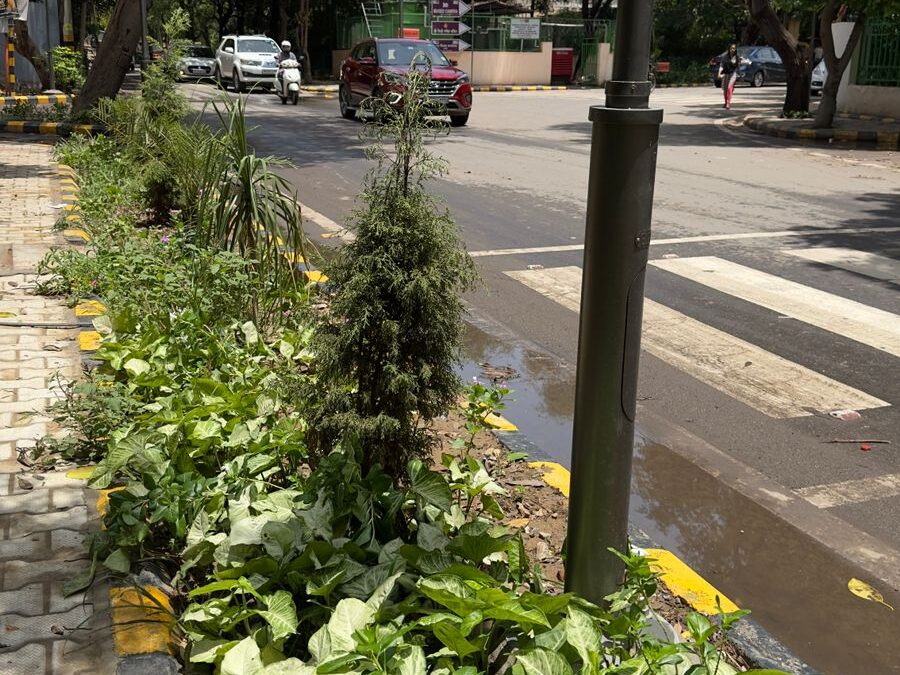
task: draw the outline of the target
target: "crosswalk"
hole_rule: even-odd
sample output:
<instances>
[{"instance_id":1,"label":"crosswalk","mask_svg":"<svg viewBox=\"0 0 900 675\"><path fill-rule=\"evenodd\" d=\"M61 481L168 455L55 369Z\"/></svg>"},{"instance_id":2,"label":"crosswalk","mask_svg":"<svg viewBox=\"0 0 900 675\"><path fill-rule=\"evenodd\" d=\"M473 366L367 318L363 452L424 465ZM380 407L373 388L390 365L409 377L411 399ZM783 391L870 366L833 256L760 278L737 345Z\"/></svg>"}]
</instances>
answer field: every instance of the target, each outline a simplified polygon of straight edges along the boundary
<instances>
[{"instance_id":1,"label":"crosswalk","mask_svg":"<svg viewBox=\"0 0 900 675\"><path fill-rule=\"evenodd\" d=\"M705 384L770 417L780 419L803 417L841 410L863 410L887 407L896 404L837 380L648 298L644 305L643 347L647 352ZM661 258L650 262L654 267L708 289L829 332L894 357L900 357L900 315L715 256ZM830 248L784 250L786 260L798 259L817 265L828 265L883 281L893 282L897 278L898 262L890 258L851 249ZM510 270L504 274L574 312L579 312L582 270L579 266Z\"/></svg>"},{"instance_id":2,"label":"crosswalk","mask_svg":"<svg viewBox=\"0 0 900 675\"><path fill-rule=\"evenodd\" d=\"M829 373L820 372L647 297L644 304L642 347L645 351L696 380L775 420L887 408L898 404L835 379L847 371L846 362ZM705 305L728 311L728 297L774 313L780 318L793 319L786 330L797 330L797 344L805 345L810 333L803 326L813 326L869 352L862 360L878 357L889 364L885 382L897 382L900 369L900 315L895 313L720 257L704 256L653 259L649 265L690 283ZM841 247L778 249L772 255L775 270L798 263L853 273L892 293L900 280L900 262L887 256ZM796 494L818 508L829 509L900 496L900 474L896 473L797 488ZM577 314L580 309L582 269L576 266L545 267L530 265L527 269L507 270L503 274ZM762 335L756 327L748 326L745 335ZM767 340L769 348L779 350L779 341ZM502 251L490 251L489 255L517 255ZM831 363L830 359L811 359L811 363ZM813 274L808 277L820 281L829 277ZM898 304L891 300L885 306L894 310ZM897 389L888 385L889 399ZM885 388L884 382L872 384Z\"/></svg>"}]
</instances>

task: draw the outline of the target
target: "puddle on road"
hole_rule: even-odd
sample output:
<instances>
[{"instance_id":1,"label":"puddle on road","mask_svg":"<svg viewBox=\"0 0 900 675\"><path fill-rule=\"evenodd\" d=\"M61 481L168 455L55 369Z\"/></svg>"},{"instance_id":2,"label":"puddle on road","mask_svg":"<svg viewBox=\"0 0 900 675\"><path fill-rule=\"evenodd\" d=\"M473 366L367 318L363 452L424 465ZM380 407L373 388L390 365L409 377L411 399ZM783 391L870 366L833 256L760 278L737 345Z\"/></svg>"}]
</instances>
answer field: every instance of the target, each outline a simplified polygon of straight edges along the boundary
<instances>
[{"instance_id":1,"label":"puddle on road","mask_svg":"<svg viewBox=\"0 0 900 675\"><path fill-rule=\"evenodd\" d=\"M741 607L751 609L755 619L805 661L829 675L900 675L900 612L858 599L847 590L848 579L861 573L834 553L732 489L671 450L642 436L638 430L634 457L630 517L633 524L647 533L657 544L676 553ZM513 392L503 414L557 462L569 466L575 380L573 369L562 367L553 356L499 340L471 325L467 331L465 378L482 377L480 364L513 368L518 374L507 381Z\"/></svg>"}]
</instances>

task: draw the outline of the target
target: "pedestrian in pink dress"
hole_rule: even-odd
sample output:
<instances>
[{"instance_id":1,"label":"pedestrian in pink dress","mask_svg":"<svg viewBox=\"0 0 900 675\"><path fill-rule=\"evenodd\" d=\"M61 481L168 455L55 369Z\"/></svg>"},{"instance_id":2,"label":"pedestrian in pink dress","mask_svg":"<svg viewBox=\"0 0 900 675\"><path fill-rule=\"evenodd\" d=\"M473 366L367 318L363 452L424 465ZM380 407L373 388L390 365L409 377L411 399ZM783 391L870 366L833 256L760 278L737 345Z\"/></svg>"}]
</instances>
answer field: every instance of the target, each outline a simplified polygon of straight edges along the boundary
<instances>
[{"instance_id":1,"label":"pedestrian in pink dress","mask_svg":"<svg viewBox=\"0 0 900 675\"><path fill-rule=\"evenodd\" d=\"M737 77L737 73L740 63L740 58L738 54L736 44L731 44L725 56L720 60L718 74L721 81L725 104L724 105L725 109L730 109L731 102Z\"/></svg>"}]
</instances>

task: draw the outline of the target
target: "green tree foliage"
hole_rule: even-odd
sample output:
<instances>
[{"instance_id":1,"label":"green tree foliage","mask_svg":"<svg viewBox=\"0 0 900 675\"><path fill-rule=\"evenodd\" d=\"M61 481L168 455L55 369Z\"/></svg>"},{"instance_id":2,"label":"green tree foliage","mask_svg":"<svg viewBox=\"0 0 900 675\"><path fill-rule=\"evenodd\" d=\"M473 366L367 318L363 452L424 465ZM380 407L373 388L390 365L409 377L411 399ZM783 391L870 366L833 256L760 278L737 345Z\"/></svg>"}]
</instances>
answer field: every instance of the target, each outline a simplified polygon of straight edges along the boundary
<instances>
[{"instance_id":1,"label":"green tree foliage","mask_svg":"<svg viewBox=\"0 0 900 675\"><path fill-rule=\"evenodd\" d=\"M64 46L58 46L53 49L53 62L56 84L57 88L67 93L79 90L86 79L81 59L76 51Z\"/></svg>"},{"instance_id":2,"label":"green tree foliage","mask_svg":"<svg viewBox=\"0 0 900 675\"><path fill-rule=\"evenodd\" d=\"M409 75L402 105L393 106L383 99L371 99L369 109L380 121L368 128L375 140L368 152L376 164L361 198L365 205L351 217L356 239L344 247L326 269L335 287L329 319L323 326L320 347L320 375L328 390L319 425L321 447L328 447L336 437L357 441L362 450L364 467L380 464L395 478L401 477L408 460L425 452L429 439L419 422L445 413L461 389L454 367L459 359L463 306L460 294L471 286L475 277L473 265L462 245L449 212L424 188L427 181L445 172L445 163L426 149L425 136L447 128L444 124L426 120L427 78L417 71Z\"/></svg>"},{"instance_id":3,"label":"green tree foliage","mask_svg":"<svg viewBox=\"0 0 900 675\"><path fill-rule=\"evenodd\" d=\"M690 57L706 61L711 56L724 51L728 44L736 40L736 34L748 21L747 5L744 0L657 0L654 6L655 47L665 61L680 57Z\"/></svg>"}]
</instances>

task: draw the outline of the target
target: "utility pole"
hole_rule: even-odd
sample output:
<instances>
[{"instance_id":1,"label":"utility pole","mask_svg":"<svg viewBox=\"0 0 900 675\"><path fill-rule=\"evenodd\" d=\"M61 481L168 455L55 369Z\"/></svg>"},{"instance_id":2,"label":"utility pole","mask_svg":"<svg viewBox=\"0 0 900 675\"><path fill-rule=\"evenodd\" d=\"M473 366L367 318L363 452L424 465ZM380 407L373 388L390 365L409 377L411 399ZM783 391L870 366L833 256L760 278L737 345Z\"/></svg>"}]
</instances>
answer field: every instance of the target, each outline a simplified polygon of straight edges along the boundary
<instances>
[{"instance_id":1,"label":"utility pole","mask_svg":"<svg viewBox=\"0 0 900 675\"><path fill-rule=\"evenodd\" d=\"M623 567L607 549L626 550L644 283L648 254L659 128L663 110L649 108L650 85L648 79L653 0L619 0L612 81L606 83L606 106L591 106L589 117L593 124L585 238L567 547L566 588L598 604L621 583Z\"/></svg>"}]
</instances>

